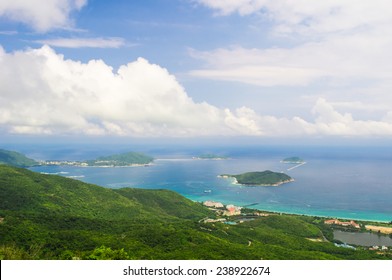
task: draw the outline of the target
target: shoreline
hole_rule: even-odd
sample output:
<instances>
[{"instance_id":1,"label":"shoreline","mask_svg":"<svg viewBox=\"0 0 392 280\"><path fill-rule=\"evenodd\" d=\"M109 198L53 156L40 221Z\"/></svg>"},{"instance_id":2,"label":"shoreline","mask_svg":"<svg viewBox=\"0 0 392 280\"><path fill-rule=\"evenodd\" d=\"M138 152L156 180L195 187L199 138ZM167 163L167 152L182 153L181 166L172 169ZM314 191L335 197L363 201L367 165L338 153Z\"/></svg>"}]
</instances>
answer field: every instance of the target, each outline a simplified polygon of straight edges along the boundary
<instances>
[{"instance_id":1,"label":"shoreline","mask_svg":"<svg viewBox=\"0 0 392 280\"><path fill-rule=\"evenodd\" d=\"M263 208L250 207L246 207L240 206L244 203L240 203L232 201L227 201L221 200L218 202L220 202L224 205L228 205L230 204L248 209L255 210L257 210L269 213L276 214L293 215L298 216L315 217L329 219L336 219L351 220L365 222L374 222L378 223L389 224L392 220L392 218L387 220L383 220L371 219L355 217L351 217L343 215L328 215L318 214L302 213L294 211L288 211L282 210L282 211ZM184 196L194 202L201 203L205 202L201 200L196 200L183 195ZM208 200L212 200L216 201L218 200L210 199L206 199Z\"/></svg>"},{"instance_id":2,"label":"shoreline","mask_svg":"<svg viewBox=\"0 0 392 280\"><path fill-rule=\"evenodd\" d=\"M247 184L239 183L237 179L233 176L221 175L216 176L219 178L232 180L232 184L246 187L273 187L280 186L280 185L292 182L296 181L292 178L289 180L287 180L275 183L276 184Z\"/></svg>"}]
</instances>

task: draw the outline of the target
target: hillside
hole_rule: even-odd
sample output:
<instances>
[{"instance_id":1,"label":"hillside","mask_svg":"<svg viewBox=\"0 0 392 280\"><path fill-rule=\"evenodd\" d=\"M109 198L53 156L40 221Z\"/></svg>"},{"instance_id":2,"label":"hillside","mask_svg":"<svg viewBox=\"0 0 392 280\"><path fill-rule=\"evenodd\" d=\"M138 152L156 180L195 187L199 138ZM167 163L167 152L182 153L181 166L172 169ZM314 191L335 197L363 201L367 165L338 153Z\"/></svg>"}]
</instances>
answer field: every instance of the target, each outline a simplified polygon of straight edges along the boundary
<instances>
[{"instance_id":1,"label":"hillside","mask_svg":"<svg viewBox=\"0 0 392 280\"><path fill-rule=\"evenodd\" d=\"M14 166L19 167L30 167L38 164L35 160L28 158L24 155L20 153L17 152L0 149L0 164L5 164Z\"/></svg>"},{"instance_id":2,"label":"hillside","mask_svg":"<svg viewBox=\"0 0 392 280\"><path fill-rule=\"evenodd\" d=\"M0 170L0 259L262 259L384 259L388 257L369 251L338 248L329 242L312 242L306 238L318 238L330 235L330 231L320 220L315 218L283 215L274 215L256 218L251 221L233 226L217 222L211 223L199 222L206 217L215 218L214 212L171 191L163 190L123 189L113 190L54 175L43 175L24 169L1 165Z\"/></svg>"},{"instance_id":3,"label":"hillside","mask_svg":"<svg viewBox=\"0 0 392 280\"><path fill-rule=\"evenodd\" d=\"M289 176L283 173L275 172L268 170L260 172L249 172L236 175L232 175L226 174L220 176L223 177L232 177L236 179L236 180L239 184L248 185L271 186L276 186L285 183L293 181L293 179Z\"/></svg>"},{"instance_id":4,"label":"hillside","mask_svg":"<svg viewBox=\"0 0 392 280\"><path fill-rule=\"evenodd\" d=\"M154 159L151 157L141 153L132 152L128 152L128 153L119 154L107 156L98 157L97 159L93 160L86 161L86 163L90 166L123 166L138 165L142 165L151 163Z\"/></svg>"}]
</instances>

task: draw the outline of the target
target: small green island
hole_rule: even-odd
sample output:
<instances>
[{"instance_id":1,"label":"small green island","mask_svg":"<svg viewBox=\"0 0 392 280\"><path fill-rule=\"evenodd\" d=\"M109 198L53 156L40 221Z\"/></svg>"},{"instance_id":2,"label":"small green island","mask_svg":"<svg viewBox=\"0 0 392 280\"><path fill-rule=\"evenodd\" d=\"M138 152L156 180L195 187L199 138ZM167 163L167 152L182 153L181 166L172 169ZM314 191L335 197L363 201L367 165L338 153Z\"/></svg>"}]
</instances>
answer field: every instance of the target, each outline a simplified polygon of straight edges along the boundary
<instances>
[{"instance_id":1,"label":"small green island","mask_svg":"<svg viewBox=\"0 0 392 280\"><path fill-rule=\"evenodd\" d=\"M97 159L93 160L89 160L85 162L88 166L113 167L128 166L132 166L147 165L152 163L154 159L153 157L145 155L145 154L134 152L127 152L129 153L115 154L116 155L98 157Z\"/></svg>"},{"instance_id":2,"label":"small green island","mask_svg":"<svg viewBox=\"0 0 392 280\"><path fill-rule=\"evenodd\" d=\"M298 164L306 162L301 158L299 157L289 157L284 159L280 162L284 163L293 164Z\"/></svg>"},{"instance_id":3,"label":"small green island","mask_svg":"<svg viewBox=\"0 0 392 280\"><path fill-rule=\"evenodd\" d=\"M278 172L274 172L269 170L265 170L267 171L249 172L236 175L224 174L218 177L225 178L234 178L236 183L243 185L256 186L278 186L282 184L294 181L295 180L286 174Z\"/></svg>"},{"instance_id":4,"label":"small green island","mask_svg":"<svg viewBox=\"0 0 392 280\"><path fill-rule=\"evenodd\" d=\"M193 157L193 159L197 159L212 160L224 160L229 158L225 156L222 156L214 154L202 154L196 157Z\"/></svg>"}]
</instances>

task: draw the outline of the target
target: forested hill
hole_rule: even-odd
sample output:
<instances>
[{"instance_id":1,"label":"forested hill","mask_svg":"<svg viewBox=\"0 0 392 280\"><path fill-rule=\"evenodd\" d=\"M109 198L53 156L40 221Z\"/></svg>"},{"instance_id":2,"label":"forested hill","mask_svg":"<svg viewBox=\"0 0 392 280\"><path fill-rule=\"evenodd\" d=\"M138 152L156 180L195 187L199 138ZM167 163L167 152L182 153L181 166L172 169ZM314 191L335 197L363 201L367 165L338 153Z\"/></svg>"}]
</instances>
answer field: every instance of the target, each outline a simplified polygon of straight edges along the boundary
<instances>
[{"instance_id":1,"label":"forested hill","mask_svg":"<svg viewBox=\"0 0 392 280\"><path fill-rule=\"evenodd\" d=\"M329 242L313 242L306 238L319 238L330 233L319 218L282 215L273 215L266 217L257 217L253 220L235 225L230 225L219 222L203 223L203 217L215 218L215 212L207 209L199 203L193 202L172 191L164 190L122 189L114 190L55 175L43 175L24 169L0 164L0 259L262 259L384 259L388 257L369 251L338 248Z\"/></svg>"},{"instance_id":2,"label":"forested hill","mask_svg":"<svg viewBox=\"0 0 392 280\"><path fill-rule=\"evenodd\" d=\"M153 157L146 155L142 153L133 152L130 152L126 153L118 154L107 156L102 156L94 160L89 160L85 162L90 166L118 166L139 165L148 164L152 162L154 159Z\"/></svg>"},{"instance_id":3,"label":"forested hill","mask_svg":"<svg viewBox=\"0 0 392 280\"><path fill-rule=\"evenodd\" d=\"M29 167L39 164L35 160L31 159L20 153L14 151L10 151L2 149L0 149L0 164L5 164L14 166L19 167Z\"/></svg>"}]
</instances>

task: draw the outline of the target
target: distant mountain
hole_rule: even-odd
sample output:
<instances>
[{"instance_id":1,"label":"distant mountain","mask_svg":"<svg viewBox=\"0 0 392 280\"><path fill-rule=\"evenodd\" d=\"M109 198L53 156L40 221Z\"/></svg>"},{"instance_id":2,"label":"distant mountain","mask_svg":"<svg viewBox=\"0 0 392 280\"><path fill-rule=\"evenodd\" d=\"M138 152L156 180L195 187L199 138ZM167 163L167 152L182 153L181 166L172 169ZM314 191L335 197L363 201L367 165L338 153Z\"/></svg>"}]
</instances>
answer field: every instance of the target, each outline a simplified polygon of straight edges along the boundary
<instances>
[{"instance_id":1,"label":"distant mountain","mask_svg":"<svg viewBox=\"0 0 392 280\"><path fill-rule=\"evenodd\" d=\"M19 167L29 167L39 164L35 160L31 159L20 153L13 151L11 151L0 149L0 164L5 164L14 166Z\"/></svg>"},{"instance_id":2,"label":"distant mountain","mask_svg":"<svg viewBox=\"0 0 392 280\"><path fill-rule=\"evenodd\" d=\"M55 175L47 175L36 173L26 169L0 165L0 259L205 259L330 259L391 259L390 255L381 255L369 250L355 250L336 247L332 242L322 242L325 236L332 241L332 230L324 224L322 218L288 215L253 216L247 220L233 225L215 221L217 213L206 208L200 203L191 201L174 192L166 190L125 189L110 189ZM320 240L320 242L309 241L308 238ZM212 222L203 222L210 217ZM256 210L249 210L250 215ZM244 219L243 215L236 219Z\"/></svg>"},{"instance_id":3,"label":"distant mountain","mask_svg":"<svg viewBox=\"0 0 392 280\"><path fill-rule=\"evenodd\" d=\"M98 158L94 160L89 160L85 162L90 166L124 166L139 165L143 165L151 163L154 159L154 158L144 154L140 153L133 152L130 152L126 153L118 154L107 156L103 156Z\"/></svg>"},{"instance_id":4,"label":"distant mountain","mask_svg":"<svg viewBox=\"0 0 392 280\"><path fill-rule=\"evenodd\" d=\"M241 174L235 175L228 175L230 174L220 175L223 177L232 177L236 179L236 180L239 184L248 185L272 186L277 186L281 184L286 183L293 181L294 181L291 177L283 173L275 172L268 170L260 172L249 172Z\"/></svg>"}]
</instances>

